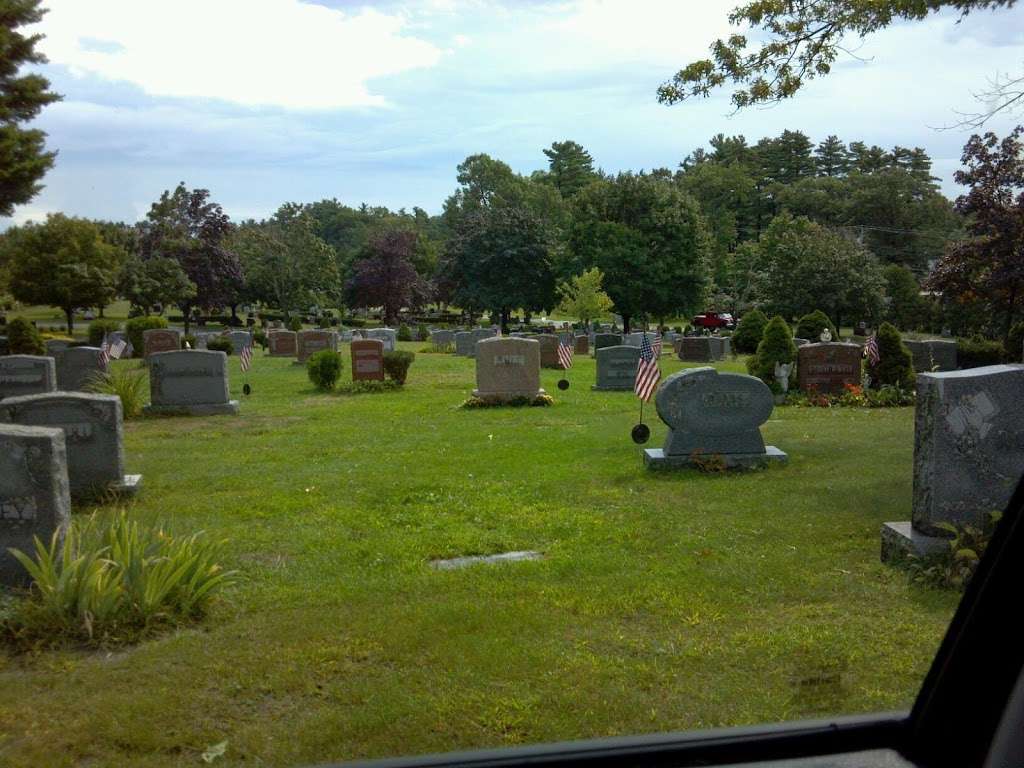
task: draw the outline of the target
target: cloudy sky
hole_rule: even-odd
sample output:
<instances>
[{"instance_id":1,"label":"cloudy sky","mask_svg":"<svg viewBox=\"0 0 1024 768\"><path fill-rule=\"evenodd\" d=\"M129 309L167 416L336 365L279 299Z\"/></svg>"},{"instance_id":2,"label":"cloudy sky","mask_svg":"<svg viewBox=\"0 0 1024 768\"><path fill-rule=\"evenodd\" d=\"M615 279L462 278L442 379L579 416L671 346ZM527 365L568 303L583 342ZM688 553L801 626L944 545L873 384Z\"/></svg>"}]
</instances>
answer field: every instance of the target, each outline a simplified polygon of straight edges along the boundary
<instances>
[{"instance_id":1,"label":"cloudy sky","mask_svg":"<svg viewBox=\"0 0 1024 768\"><path fill-rule=\"evenodd\" d=\"M605 171L673 166L715 133L744 134L752 142L787 128L803 130L816 141L830 134L883 146L922 146L931 153L947 194L957 194L952 180L967 133L934 130L977 106L971 97L994 75L1024 70L1024 5L1010 11L979 12L960 22L950 13L889 29L867 40L826 77L783 105L730 115L727 92L705 102L663 107L656 102L655 88L681 66L705 54L712 39L727 33L726 15L736 0L533 0L424 0L420 2L353 2L342 0L43 0L50 10L40 28L50 63L42 68L65 100L45 110L39 122L60 155L41 195L14 215L17 222L55 211L135 222L162 191L183 180L191 187L207 187L233 218L264 217L286 201L338 200L437 211L455 185L455 166L467 155L486 151L524 174L545 165L541 150L555 140L572 139L586 146ZM1017 121L1010 116L992 121L990 128L1002 134Z\"/></svg>"}]
</instances>

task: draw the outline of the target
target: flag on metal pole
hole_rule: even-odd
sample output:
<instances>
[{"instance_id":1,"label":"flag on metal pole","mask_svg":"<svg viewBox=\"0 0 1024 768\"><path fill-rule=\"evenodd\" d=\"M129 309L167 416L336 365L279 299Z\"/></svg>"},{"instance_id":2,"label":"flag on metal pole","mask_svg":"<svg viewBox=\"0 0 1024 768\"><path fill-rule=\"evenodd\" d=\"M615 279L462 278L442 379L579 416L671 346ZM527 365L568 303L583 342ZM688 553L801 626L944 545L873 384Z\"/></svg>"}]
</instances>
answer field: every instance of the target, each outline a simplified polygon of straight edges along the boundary
<instances>
[{"instance_id":1,"label":"flag on metal pole","mask_svg":"<svg viewBox=\"0 0 1024 768\"><path fill-rule=\"evenodd\" d=\"M657 356L648 336L645 332L641 339L640 354L634 388L635 393L643 402L648 402L656 389L661 376ZM658 343L660 349L660 337Z\"/></svg>"},{"instance_id":2,"label":"flag on metal pole","mask_svg":"<svg viewBox=\"0 0 1024 768\"><path fill-rule=\"evenodd\" d=\"M564 370L569 370L572 366L574 349L571 344L564 342L560 336L558 348L558 358L561 365Z\"/></svg>"},{"instance_id":3,"label":"flag on metal pole","mask_svg":"<svg viewBox=\"0 0 1024 768\"><path fill-rule=\"evenodd\" d=\"M250 341L241 351L240 356L241 371L245 373L250 369L253 356L253 345Z\"/></svg>"},{"instance_id":4,"label":"flag on metal pole","mask_svg":"<svg viewBox=\"0 0 1024 768\"><path fill-rule=\"evenodd\" d=\"M876 335L873 334L868 340L865 345L863 353L864 357L866 357L870 366L874 366L878 364L880 357Z\"/></svg>"}]
</instances>

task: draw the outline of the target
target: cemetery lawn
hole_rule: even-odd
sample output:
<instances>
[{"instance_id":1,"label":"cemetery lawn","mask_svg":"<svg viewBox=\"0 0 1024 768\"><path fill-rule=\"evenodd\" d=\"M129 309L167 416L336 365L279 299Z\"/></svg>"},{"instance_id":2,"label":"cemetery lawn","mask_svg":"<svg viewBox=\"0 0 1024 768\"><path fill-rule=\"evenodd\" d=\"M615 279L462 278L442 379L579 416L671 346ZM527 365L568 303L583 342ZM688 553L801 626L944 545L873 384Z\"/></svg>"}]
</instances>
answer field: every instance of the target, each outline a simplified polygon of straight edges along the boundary
<instances>
[{"instance_id":1,"label":"cemetery lawn","mask_svg":"<svg viewBox=\"0 0 1024 768\"><path fill-rule=\"evenodd\" d=\"M249 379L255 393L243 400L237 358L230 359L232 395L244 401L238 417L143 419L126 424L126 471L145 475L143 489L129 513L177 532L200 530L229 542L224 564L245 574L202 624L125 649L0 654L0 764L7 766L196 766L207 748L227 742L217 765L288 765L598 736L702 728L909 707L959 597L911 585L906 574L879 563L880 524L910 517L913 408L878 410L777 408L763 434L790 456L790 465L741 475L649 474L628 435L639 411L632 393L593 393L594 362L577 356L567 393L556 389L559 372L543 371L543 384L558 402L550 408L463 410L458 407L474 386L473 360L418 352L405 391L355 396L317 394L300 366L258 354ZM439 572L428 565L434 559L513 550L541 550L544 560ZM666 431L648 406L653 446L661 446ZM665 375L683 367L665 357Z\"/></svg>"}]
</instances>

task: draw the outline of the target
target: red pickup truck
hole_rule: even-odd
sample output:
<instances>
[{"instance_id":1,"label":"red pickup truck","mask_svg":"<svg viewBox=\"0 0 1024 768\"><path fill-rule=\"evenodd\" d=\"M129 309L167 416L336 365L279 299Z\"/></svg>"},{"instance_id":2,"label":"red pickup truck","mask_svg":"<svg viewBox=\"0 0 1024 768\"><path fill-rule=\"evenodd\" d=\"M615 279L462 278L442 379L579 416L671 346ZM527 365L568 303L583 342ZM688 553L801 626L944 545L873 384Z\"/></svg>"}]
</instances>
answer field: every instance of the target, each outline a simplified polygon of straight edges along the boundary
<instances>
[{"instance_id":1,"label":"red pickup truck","mask_svg":"<svg viewBox=\"0 0 1024 768\"><path fill-rule=\"evenodd\" d=\"M701 327L710 329L719 328L731 329L735 327L735 321L732 315L727 313L711 312L705 312L705 313L697 315L692 318L691 324L696 327Z\"/></svg>"}]
</instances>

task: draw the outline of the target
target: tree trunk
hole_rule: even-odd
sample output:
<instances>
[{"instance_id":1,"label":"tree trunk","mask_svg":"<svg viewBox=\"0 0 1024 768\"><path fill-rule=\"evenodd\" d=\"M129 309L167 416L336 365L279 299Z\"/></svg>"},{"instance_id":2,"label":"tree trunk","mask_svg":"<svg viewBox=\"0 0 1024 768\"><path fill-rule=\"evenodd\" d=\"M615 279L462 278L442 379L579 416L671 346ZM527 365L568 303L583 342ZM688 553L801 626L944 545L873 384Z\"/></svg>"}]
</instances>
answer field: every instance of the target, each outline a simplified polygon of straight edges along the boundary
<instances>
[{"instance_id":1,"label":"tree trunk","mask_svg":"<svg viewBox=\"0 0 1024 768\"><path fill-rule=\"evenodd\" d=\"M99 313L98 317L101 319L105 318L105 305L101 304L99 308Z\"/></svg>"},{"instance_id":2,"label":"tree trunk","mask_svg":"<svg viewBox=\"0 0 1024 768\"><path fill-rule=\"evenodd\" d=\"M190 321L192 305L179 305L179 309L181 309L183 313L184 325L184 334L189 336L190 328Z\"/></svg>"},{"instance_id":3,"label":"tree trunk","mask_svg":"<svg viewBox=\"0 0 1024 768\"><path fill-rule=\"evenodd\" d=\"M508 309L502 309L500 315L500 321L501 331L502 335L507 335L508 333L510 310Z\"/></svg>"},{"instance_id":4,"label":"tree trunk","mask_svg":"<svg viewBox=\"0 0 1024 768\"><path fill-rule=\"evenodd\" d=\"M66 316L67 330L68 335L71 336L73 335L73 328L74 322L73 318L74 308L65 308L64 311Z\"/></svg>"},{"instance_id":5,"label":"tree trunk","mask_svg":"<svg viewBox=\"0 0 1024 768\"><path fill-rule=\"evenodd\" d=\"M624 314L622 315L623 325L623 334L630 334L630 315Z\"/></svg>"},{"instance_id":6,"label":"tree trunk","mask_svg":"<svg viewBox=\"0 0 1024 768\"><path fill-rule=\"evenodd\" d=\"M1011 291L1008 304L1006 321L1004 325L1003 342L1004 349L1006 348L1009 338L1010 333L1012 329L1014 317L1014 310L1016 301L1017 290L1015 286ZM1016 350L1017 354L1021 350Z\"/></svg>"}]
</instances>

